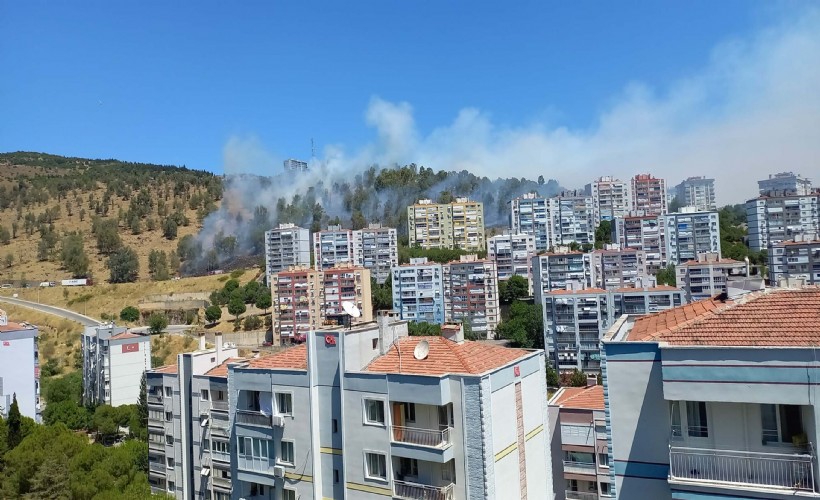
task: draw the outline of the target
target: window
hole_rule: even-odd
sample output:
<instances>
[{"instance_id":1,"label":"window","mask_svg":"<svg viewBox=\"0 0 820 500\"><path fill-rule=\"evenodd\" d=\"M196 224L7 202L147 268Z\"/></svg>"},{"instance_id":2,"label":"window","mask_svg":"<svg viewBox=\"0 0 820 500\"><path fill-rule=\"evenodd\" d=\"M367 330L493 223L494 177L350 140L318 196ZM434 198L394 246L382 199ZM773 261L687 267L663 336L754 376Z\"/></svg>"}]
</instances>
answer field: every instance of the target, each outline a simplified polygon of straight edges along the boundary
<instances>
[{"instance_id":1,"label":"window","mask_svg":"<svg viewBox=\"0 0 820 500\"><path fill-rule=\"evenodd\" d=\"M378 345L378 338L374 338L373 340L372 338L372 348L373 350L377 349Z\"/></svg>"},{"instance_id":2,"label":"window","mask_svg":"<svg viewBox=\"0 0 820 500\"><path fill-rule=\"evenodd\" d=\"M400 477L418 477L418 461L415 459L400 457L399 462L399 473Z\"/></svg>"},{"instance_id":3,"label":"window","mask_svg":"<svg viewBox=\"0 0 820 500\"><path fill-rule=\"evenodd\" d=\"M202 389L201 392L201 399L205 401L209 400L209 393L208 389Z\"/></svg>"},{"instance_id":4,"label":"window","mask_svg":"<svg viewBox=\"0 0 820 500\"><path fill-rule=\"evenodd\" d=\"M167 457L166 460L166 464L168 469L173 469L174 467L174 461L173 457Z\"/></svg>"},{"instance_id":5,"label":"window","mask_svg":"<svg viewBox=\"0 0 820 500\"><path fill-rule=\"evenodd\" d=\"M211 449L210 442L206 437L203 441L202 448L206 450Z\"/></svg>"},{"instance_id":6,"label":"window","mask_svg":"<svg viewBox=\"0 0 820 500\"><path fill-rule=\"evenodd\" d=\"M253 411L260 411L260 395L259 391L247 391L247 401L246 399L247 409Z\"/></svg>"},{"instance_id":7,"label":"window","mask_svg":"<svg viewBox=\"0 0 820 500\"><path fill-rule=\"evenodd\" d=\"M406 403L403 405L404 413L404 417L406 422L415 422L415 403Z\"/></svg>"},{"instance_id":8,"label":"window","mask_svg":"<svg viewBox=\"0 0 820 500\"><path fill-rule=\"evenodd\" d=\"M294 461L294 443L291 441L281 441L280 451L281 450L279 462L286 464L293 465Z\"/></svg>"},{"instance_id":9,"label":"window","mask_svg":"<svg viewBox=\"0 0 820 500\"><path fill-rule=\"evenodd\" d=\"M283 489L282 500L296 500L296 491L294 490L287 489Z\"/></svg>"},{"instance_id":10,"label":"window","mask_svg":"<svg viewBox=\"0 0 820 500\"><path fill-rule=\"evenodd\" d=\"M168 386L165 386L164 388L166 397L171 397L173 393L172 387Z\"/></svg>"},{"instance_id":11,"label":"window","mask_svg":"<svg viewBox=\"0 0 820 500\"><path fill-rule=\"evenodd\" d=\"M170 492L174 492L176 488L175 489L175 485L174 481L168 481L167 488L168 491Z\"/></svg>"},{"instance_id":12,"label":"window","mask_svg":"<svg viewBox=\"0 0 820 500\"><path fill-rule=\"evenodd\" d=\"M792 443L794 438L804 433L802 423L801 407L794 405L785 405L761 404L762 444L775 443Z\"/></svg>"},{"instance_id":13,"label":"window","mask_svg":"<svg viewBox=\"0 0 820 500\"><path fill-rule=\"evenodd\" d=\"M365 457L366 467L365 474L367 478L374 479L386 480L386 456L383 454L366 452Z\"/></svg>"},{"instance_id":14,"label":"window","mask_svg":"<svg viewBox=\"0 0 820 500\"><path fill-rule=\"evenodd\" d=\"M455 482L455 471L454 460L450 460L450 461L446 463L441 466L441 479L444 481Z\"/></svg>"},{"instance_id":15,"label":"window","mask_svg":"<svg viewBox=\"0 0 820 500\"><path fill-rule=\"evenodd\" d=\"M338 469L334 469L333 473L334 475L334 483L339 483L339 471Z\"/></svg>"},{"instance_id":16,"label":"window","mask_svg":"<svg viewBox=\"0 0 820 500\"><path fill-rule=\"evenodd\" d=\"M230 453L230 449L228 441L221 441L213 440L211 443L211 451L218 453L226 454Z\"/></svg>"},{"instance_id":17,"label":"window","mask_svg":"<svg viewBox=\"0 0 820 500\"><path fill-rule=\"evenodd\" d=\"M277 406L277 410L279 415L285 415L292 416L293 412L292 403L292 393L276 393Z\"/></svg>"},{"instance_id":18,"label":"window","mask_svg":"<svg viewBox=\"0 0 820 500\"><path fill-rule=\"evenodd\" d=\"M610 495L611 491L610 490L610 483L600 483L600 491L602 495Z\"/></svg>"},{"instance_id":19,"label":"window","mask_svg":"<svg viewBox=\"0 0 820 500\"><path fill-rule=\"evenodd\" d=\"M689 437L708 437L708 426L706 406L706 402L697 402L687 401L686 405L687 413L687 429Z\"/></svg>"},{"instance_id":20,"label":"window","mask_svg":"<svg viewBox=\"0 0 820 500\"><path fill-rule=\"evenodd\" d=\"M169 435L166 435L165 438L166 445L173 445L173 436Z\"/></svg>"},{"instance_id":21,"label":"window","mask_svg":"<svg viewBox=\"0 0 820 500\"><path fill-rule=\"evenodd\" d=\"M173 418L173 413L169 411L166 411L165 414L165 421L167 422L171 422Z\"/></svg>"},{"instance_id":22,"label":"window","mask_svg":"<svg viewBox=\"0 0 820 500\"><path fill-rule=\"evenodd\" d=\"M337 433L338 431L338 420L336 419L332 419L332 431L333 433Z\"/></svg>"},{"instance_id":23,"label":"window","mask_svg":"<svg viewBox=\"0 0 820 500\"><path fill-rule=\"evenodd\" d=\"M218 391L216 391L216 400L220 401L224 401L224 391L220 390Z\"/></svg>"},{"instance_id":24,"label":"window","mask_svg":"<svg viewBox=\"0 0 820 500\"><path fill-rule=\"evenodd\" d=\"M449 422L450 427L454 426L454 418L452 408L452 403L447 405L438 407L438 411L439 425L442 427L447 427Z\"/></svg>"},{"instance_id":25,"label":"window","mask_svg":"<svg viewBox=\"0 0 820 500\"><path fill-rule=\"evenodd\" d=\"M673 439L682 437L681 417L680 410L680 405L679 401L672 401L670 406L671 418L670 417L671 425L671 435Z\"/></svg>"},{"instance_id":26,"label":"window","mask_svg":"<svg viewBox=\"0 0 820 500\"><path fill-rule=\"evenodd\" d=\"M250 496L257 496L257 495L261 496L265 495L265 485L261 484L254 483L250 483Z\"/></svg>"},{"instance_id":27,"label":"window","mask_svg":"<svg viewBox=\"0 0 820 500\"><path fill-rule=\"evenodd\" d=\"M600 467L609 467L608 458L608 454L606 453L599 453L598 456L598 463Z\"/></svg>"},{"instance_id":28,"label":"window","mask_svg":"<svg viewBox=\"0 0 820 500\"><path fill-rule=\"evenodd\" d=\"M242 458L249 459L255 458L257 459L262 458L267 459L269 456L269 447L270 441L265 439L246 437L238 437L238 453Z\"/></svg>"},{"instance_id":29,"label":"window","mask_svg":"<svg viewBox=\"0 0 820 500\"><path fill-rule=\"evenodd\" d=\"M369 424L375 424L384 425L385 421L384 408L384 402L380 400L365 399L365 422Z\"/></svg>"}]
</instances>

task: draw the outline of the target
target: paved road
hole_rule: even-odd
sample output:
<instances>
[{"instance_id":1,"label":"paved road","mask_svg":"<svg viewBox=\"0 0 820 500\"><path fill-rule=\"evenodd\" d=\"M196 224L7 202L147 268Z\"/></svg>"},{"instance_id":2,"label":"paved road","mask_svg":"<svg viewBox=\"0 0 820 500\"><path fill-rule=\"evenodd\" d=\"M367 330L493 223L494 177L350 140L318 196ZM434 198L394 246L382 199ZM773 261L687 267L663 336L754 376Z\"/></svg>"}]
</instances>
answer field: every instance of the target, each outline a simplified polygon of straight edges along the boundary
<instances>
[{"instance_id":1,"label":"paved road","mask_svg":"<svg viewBox=\"0 0 820 500\"><path fill-rule=\"evenodd\" d=\"M36 310L48 314L54 315L77 322L85 326L96 326L101 324L101 321L81 314L73 311L45 304L41 304L16 298L1 296L0 302L3 302Z\"/></svg>"},{"instance_id":2,"label":"paved road","mask_svg":"<svg viewBox=\"0 0 820 500\"><path fill-rule=\"evenodd\" d=\"M194 327L190 325L169 325L164 331L165 333L174 334L181 334L185 331ZM129 328L129 331L136 333L147 333L149 327L136 327L132 328Z\"/></svg>"}]
</instances>

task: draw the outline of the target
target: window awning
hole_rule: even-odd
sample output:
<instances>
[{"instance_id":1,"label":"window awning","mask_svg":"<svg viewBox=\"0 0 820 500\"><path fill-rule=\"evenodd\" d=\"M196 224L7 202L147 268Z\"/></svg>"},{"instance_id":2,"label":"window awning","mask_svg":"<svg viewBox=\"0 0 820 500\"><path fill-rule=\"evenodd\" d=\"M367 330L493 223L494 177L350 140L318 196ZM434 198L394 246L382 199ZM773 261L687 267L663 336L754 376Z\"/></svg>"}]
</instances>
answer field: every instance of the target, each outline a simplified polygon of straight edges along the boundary
<instances>
[{"instance_id":1,"label":"window awning","mask_svg":"<svg viewBox=\"0 0 820 500\"><path fill-rule=\"evenodd\" d=\"M210 472L210 468L206 467L203 467L201 470L201 475L206 477L209 476Z\"/></svg>"}]
</instances>

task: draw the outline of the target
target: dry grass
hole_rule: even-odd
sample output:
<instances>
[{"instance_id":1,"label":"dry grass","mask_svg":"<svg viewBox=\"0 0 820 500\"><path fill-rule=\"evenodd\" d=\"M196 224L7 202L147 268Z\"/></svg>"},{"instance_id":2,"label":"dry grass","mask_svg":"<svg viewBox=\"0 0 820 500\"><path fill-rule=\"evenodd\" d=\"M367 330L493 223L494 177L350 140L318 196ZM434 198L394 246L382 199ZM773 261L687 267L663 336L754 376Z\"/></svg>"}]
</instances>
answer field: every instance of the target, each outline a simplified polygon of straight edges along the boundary
<instances>
[{"instance_id":1,"label":"dry grass","mask_svg":"<svg viewBox=\"0 0 820 500\"><path fill-rule=\"evenodd\" d=\"M163 334L154 336L151 338L151 346L152 358L156 360L154 367L175 364L179 353L194 351L198 348L198 344L197 340L190 336Z\"/></svg>"},{"instance_id":2,"label":"dry grass","mask_svg":"<svg viewBox=\"0 0 820 500\"><path fill-rule=\"evenodd\" d=\"M81 356L81 335L84 327L78 323L23 307L2 303L0 307L7 312L10 320L18 322L26 321L37 326L39 331L38 344L39 348L41 365L52 359L56 360L64 373L76 370L74 364L75 354L79 352Z\"/></svg>"}]
</instances>

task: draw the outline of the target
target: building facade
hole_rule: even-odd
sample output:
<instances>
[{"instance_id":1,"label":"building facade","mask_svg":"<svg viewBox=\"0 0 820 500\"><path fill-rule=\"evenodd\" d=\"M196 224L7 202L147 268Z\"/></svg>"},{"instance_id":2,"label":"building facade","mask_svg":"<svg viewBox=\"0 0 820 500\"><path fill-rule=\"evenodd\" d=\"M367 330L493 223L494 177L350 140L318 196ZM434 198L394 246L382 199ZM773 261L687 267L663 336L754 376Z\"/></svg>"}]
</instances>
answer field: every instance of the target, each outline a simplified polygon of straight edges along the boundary
<instances>
[{"instance_id":1,"label":"building facade","mask_svg":"<svg viewBox=\"0 0 820 500\"><path fill-rule=\"evenodd\" d=\"M283 166L286 173L301 172L307 172L309 169L309 165L307 162L295 159L288 159L283 161Z\"/></svg>"},{"instance_id":2,"label":"building facade","mask_svg":"<svg viewBox=\"0 0 820 500\"><path fill-rule=\"evenodd\" d=\"M20 323L9 321L7 314L4 310L0 310L0 341L2 345L0 349L0 416L8 419L8 413L15 397L21 415L31 418L37 422L41 422L39 349L37 344L38 328L26 322Z\"/></svg>"},{"instance_id":3,"label":"building facade","mask_svg":"<svg viewBox=\"0 0 820 500\"><path fill-rule=\"evenodd\" d=\"M586 195L591 196L593 209L593 217L596 227L602 220L611 221L619 217L624 217L630 214L631 206L631 201L628 183L614 178L610 176L604 176L585 186Z\"/></svg>"},{"instance_id":4,"label":"building facade","mask_svg":"<svg viewBox=\"0 0 820 500\"><path fill-rule=\"evenodd\" d=\"M485 259L479 259L474 255L463 255L460 259L443 265L445 312L445 320L449 322L469 324L474 334L480 337L490 339L494 338L496 328L500 320L500 307L498 291L498 283L496 267L493 261Z\"/></svg>"},{"instance_id":5,"label":"building facade","mask_svg":"<svg viewBox=\"0 0 820 500\"><path fill-rule=\"evenodd\" d=\"M628 248L642 250L645 254L649 274L655 275L662 268L666 266L666 248L664 238L664 230L657 216L630 216L616 219L612 226L612 240L623 249Z\"/></svg>"},{"instance_id":6,"label":"building facade","mask_svg":"<svg viewBox=\"0 0 820 500\"><path fill-rule=\"evenodd\" d=\"M432 262L428 262L427 258L411 258L409 263L392 268L392 286L393 310L398 312L400 319L405 320L438 324L445 324L444 277L442 264Z\"/></svg>"},{"instance_id":7,"label":"building facade","mask_svg":"<svg viewBox=\"0 0 820 500\"><path fill-rule=\"evenodd\" d=\"M348 302L356 306L360 312L360 317L349 319L353 323L365 323L373 320L371 288L371 275L369 270L364 268L347 266L348 267L336 267L325 270L322 274L322 300L321 315L323 324L332 321L343 322L348 320L347 315L342 306L344 302Z\"/></svg>"},{"instance_id":8,"label":"building facade","mask_svg":"<svg viewBox=\"0 0 820 500\"><path fill-rule=\"evenodd\" d=\"M548 199L548 213L550 221L550 247L554 247L576 243L580 245L594 244L595 221L592 197L586 196L581 191L565 191L557 196Z\"/></svg>"},{"instance_id":9,"label":"building facade","mask_svg":"<svg viewBox=\"0 0 820 500\"><path fill-rule=\"evenodd\" d=\"M792 279L802 280L806 284L815 285L820 284L820 241L813 237L797 237L795 241L778 243L769 248L768 256L769 266L769 282L771 286L777 286L780 281Z\"/></svg>"},{"instance_id":10,"label":"building facade","mask_svg":"<svg viewBox=\"0 0 820 500\"><path fill-rule=\"evenodd\" d=\"M563 290L575 284L574 288L591 288L595 280L591 254L577 251L573 252L565 247L558 252L548 252L532 257L533 279L533 293L536 303L541 304L544 294L556 290Z\"/></svg>"},{"instance_id":11,"label":"building facade","mask_svg":"<svg viewBox=\"0 0 820 500\"><path fill-rule=\"evenodd\" d=\"M514 276L520 276L527 279L530 287L530 294L532 287L532 258L535 254L534 236L527 234L504 234L489 238L487 242L487 257L496 263L498 281L504 281Z\"/></svg>"},{"instance_id":12,"label":"building facade","mask_svg":"<svg viewBox=\"0 0 820 500\"><path fill-rule=\"evenodd\" d=\"M630 189L632 208L632 215L643 216L657 216L667 214L667 194L665 180L656 178L650 174L637 174L630 180Z\"/></svg>"},{"instance_id":13,"label":"building facade","mask_svg":"<svg viewBox=\"0 0 820 500\"><path fill-rule=\"evenodd\" d=\"M789 290L773 289L752 293L735 300L704 300L644 318L623 318L612 326L603 343L605 361L603 377L613 493L616 499L650 498L654 500L722 498L782 500L818 496L818 465L815 451L820 421L817 416L818 386L807 379L820 369L815 346L820 342L816 311L820 309L820 290L814 288Z\"/></svg>"},{"instance_id":14,"label":"building facade","mask_svg":"<svg viewBox=\"0 0 820 500\"><path fill-rule=\"evenodd\" d=\"M379 224L370 224L367 229L353 231L353 249L354 253L353 264L358 267L368 268L378 284L382 284L386 281L392 267L398 265L398 255L397 232L395 228L383 227Z\"/></svg>"},{"instance_id":15,"label":"building facade","mask_svg":"<svg viewBox=\"0 0 820 500\"><path fill-rule=\"evenodd\" d=\"M699 177L690 177L678 184L675 189L676 198L681 206L689 206L694 207L699 211L715 211L717 208L715 195L714 180L699 175Z\"/></svg>"},{"instance_id":16,"label":"building facade","mask_svg":"<svg viewBox=\"0 0 820 500\"><path fill-rule=\"evenodd\" d=\"M330 225L326 230L313 233L314 261L314 268L320 271L331 268L335 266L349 266L354 264L354 243L352 230L344 229L338 225Z\"/></svg>"},{"instance_id":17,"label":"building facade","mask_svg":"<svg viewBox=\"0 0 820 500\"><path fill-rule=\"evenodd\" d=\"M818 211L820 200L820 193L816 192L805 196L763 196L746 202L746 207L748 226L749 247L754 251L766 250L773 245L808 235L820 234L820 215Z\"/></svg>"},{"instance_id":18,"label":"building facade","mask_svg":"<svg viewBox=\"0 0 820 500\"><path fill-rule=\"evenodd\" d=\"M784 172L776 174L770 174L768 179L758 181L759 190L759 194L763 196L774 194L804 196L809 195L813 192L812 185L810 180L792 172Z\"/></svg>"},{"instance_id":19,"label":"building facade","mask_svg":"<svg viewBox=\"0 0 820 500\"><path fill-rule=\"evenodd\" d=\"M410 245L427 249L432 248L456 248L469 251L483 251L485 247L485 235L483 206L482 202L475 202L465 198L457 198L454 202L447 204L436 204L428 199L423 199L408 207L408 228Z\"/></svg>"},{"instance_id":20,"label":"building facade","mask_svg":"<svg viewBox=\"0 0 820 500\"><path fill-rule=\"evenodd\" d=\"M275 346L285 342L301 341L309 331L318 328L321 324L322 319L321 308L323 300L323 282L321 272L304 266L291 268L287 270L273 275L270 282L272 297L272 341Z\"/></svg>"},{"instance_id":21,"label":"building facade","mask_svg":"<svg viewBox=\"0 0 820 500\"><path fill-rule=\"evenodd\" d=\"M681 263L696 259L698 254L710 252L720 254L721 250L720 243L720 237L719 216L718 212L697 212L684 208L681 212L668 214L659 219L664 231L665 254L667 265L677 265Z\"/></svg>"},{"instance_id":22,"label":"building facade","mask_svg":"<svg viewBox=\"0 0 820 500\"><path fill-rule=\"evenodd\" d=\"M713 297L722 293L726 293L728 283L731 278L749 277L749 266L746 262L725 258L721 259L718 253L699 253L696 259L682 263L676 266L676 284L684 293L688 301L696 301Z\"/></svg>"},{"instance_id":23,"label":"building facade","mask_svg":"<svg viewBox=\"0 0 820 500\"><path fill-rule=\"evenodd\" d=\"M96 326L86 327L82 336L83 368L83 402L87 405L106 404L112 406L134 404L138 402L143 373L151 368L151 347L150 336L132 333L121 327L117 327L112 323Z\"/></svg>"},{"instance_id":24,"label":"building facade","mask_svg":"<svg viewBox=\"0 0 820 500\"><path fill-rule=\"evenodd\" d=\"M310 266L310 234L308 230L292 224L280 224L277 228L265 232L266 275L268 282L271 283L271 277L275 274L295 266Z\"/></svg>"},{"instance_id":25,"label":"building facade","mask_svg":"<svg viewBox=\"0 0 820 500\"><path fill-rule=\"evenodd\" d=\"M645 251L628 248L622 250L613 245L616 249L600 249L592 252L592 262L594 282L592 286L608 290L619 288L641 286L646 285L651 277L648 266Z\"/></svg>"},{"instance_id":26,"label":"building facade","mask_svg":"<svg viewBox=\"0 0 820 500\"><path fill-rule=\"evenodd\" d=\"M547 200L539 196L535 193L529 193L510 201L511 215L511 221L510 228L512 234L527 234L533 236L536 251L540 252L547 251L551 245L550 229L551 225L547 207Z\"/></svg>"}]
</instances>

